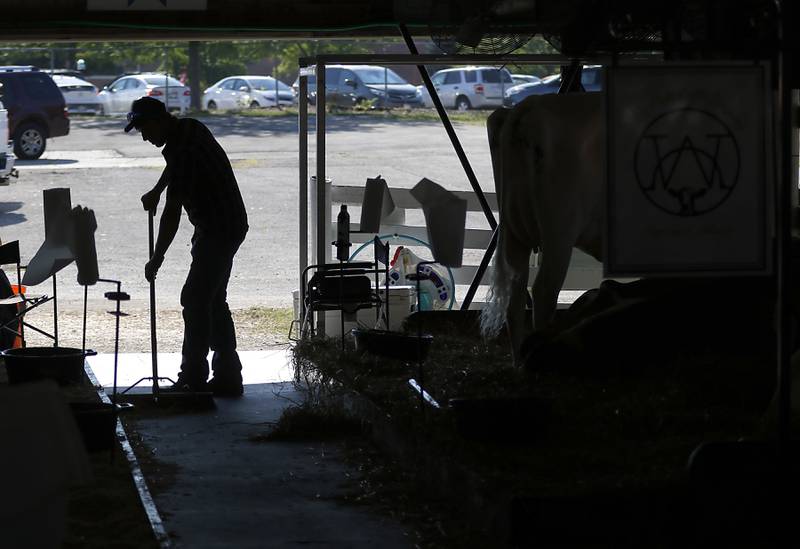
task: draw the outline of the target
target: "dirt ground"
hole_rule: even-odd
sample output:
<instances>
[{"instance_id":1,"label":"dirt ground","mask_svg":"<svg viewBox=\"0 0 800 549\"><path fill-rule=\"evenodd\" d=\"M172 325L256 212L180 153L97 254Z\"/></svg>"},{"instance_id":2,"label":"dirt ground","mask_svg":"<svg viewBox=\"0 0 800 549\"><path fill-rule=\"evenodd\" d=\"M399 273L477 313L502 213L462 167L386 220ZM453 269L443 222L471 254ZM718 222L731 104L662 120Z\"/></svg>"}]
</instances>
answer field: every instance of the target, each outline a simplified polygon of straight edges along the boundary
<instances>
[{"instance_id":1,"label":"dirt ground","mask_svg":"<svg viewBox=\"0 0 800 549\"><path fill-rule=\"evenodd\" d=\"M237 309L232 311L237 333L238 349L243 350L265 350L288 344L288 331L292 315L290 309L259 308ZM126 316L120 317L120 331L119 352L125 353L150 352L150 322L148 309L126 310ZM101 353L114 352L115 316L104 311L89 311L86 321L86 347ZM180 310L162 310L157 313L158 352L180 352L183 337L183 322ZM80 348L82 344L82 331L83 317L80 311L59 311L58 318L59 346ZM53 321L51 314L42 312L28 318L28 322L39 328L52 333ZM52 346L52 341L30 329L26 329L27 346Z\"/></svg>"}]
</instances>

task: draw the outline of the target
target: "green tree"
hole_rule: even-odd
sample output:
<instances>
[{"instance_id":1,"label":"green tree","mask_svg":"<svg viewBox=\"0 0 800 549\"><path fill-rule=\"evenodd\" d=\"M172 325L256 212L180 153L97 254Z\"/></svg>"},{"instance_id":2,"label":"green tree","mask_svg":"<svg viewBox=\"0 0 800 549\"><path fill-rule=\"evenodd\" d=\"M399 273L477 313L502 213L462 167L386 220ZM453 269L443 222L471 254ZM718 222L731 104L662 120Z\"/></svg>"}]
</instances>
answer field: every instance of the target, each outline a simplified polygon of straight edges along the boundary
<instances>
[{"instance_id":1,"label":"green tree","mask_svg":"<svg viewBox=\"0 0 800 549\"><path fill-rule=\"evenodd\" d=\"M79 43L76 49L75 57L84 59L87 64L87 71L93 73L104 73L131 72L147 70L176 74L186 67L188 60L188 44L173 42L152 42L148 43Z\"/></svg>"},{"instance_id":2,"label":"green tree","mask_svg":"<svg viewBox=\"0 0 800 549\"><path fill-rule=\"evenodd\" d=\"M293 80L298 71L298 61L300 57L310 57L315 55L340 53L347 54L361 54L375 51L374 45L368 42L350 40L346 41L326 40L315 40L311 41L279 42L275 44L275 55L277 62L277 70L284 80Z\"/></svg>"},{"instance_id":3,"label":"green tree","mask_svg":"<svg viewBox=\"0 0 800 549\"><path fill-rule=\"evenodd\" d=\"M86 63L86 74L102 74L113 75L125 72L156 71L178 75L188 70L189 61L188 42L168 41L146 42L80 42L67 44L59 43L28 43L0 44L0 64L30 64L50 69L52 55L54 68L74 68L75 59L83 59ZM258 40L238 41L207 41L199 43L200 71L200 84L202 89L229 75L246 73L248 64L268 59L276 66L276 72L279 79L290 83L297 74L299 58L323 54L344 53L351 54L383 51L390 41L344 40L320 39L300 41L281 40L271 41Z\"/></svg>"},{"instance_id":4,"label":"green tree","mask_svg":"<svg viewBox=\"0 0 800 549\"><path fill-rule=\"evenodd\" d=\"M558 50L554 49L541 35L537 35L531 40L513 53L516 54L559 54ZM507 67L511 73L516 73L531 74L537 76L542 77L559 72L559 67L552 65L526 65L509 64Z\"/></svg>"},{"instance_id":5,"label":"green tree","mask_svg":"<svg viewBox=\"0 0 800 549\"><path fill-rule=\"evenodd\" d=\"M55 51L50 48L56 45L46 43L12 43L0 45L0 65L33 65L45 68L49 68L51 63L51 54L54 55Z\"/></svg>"}]
</instances>

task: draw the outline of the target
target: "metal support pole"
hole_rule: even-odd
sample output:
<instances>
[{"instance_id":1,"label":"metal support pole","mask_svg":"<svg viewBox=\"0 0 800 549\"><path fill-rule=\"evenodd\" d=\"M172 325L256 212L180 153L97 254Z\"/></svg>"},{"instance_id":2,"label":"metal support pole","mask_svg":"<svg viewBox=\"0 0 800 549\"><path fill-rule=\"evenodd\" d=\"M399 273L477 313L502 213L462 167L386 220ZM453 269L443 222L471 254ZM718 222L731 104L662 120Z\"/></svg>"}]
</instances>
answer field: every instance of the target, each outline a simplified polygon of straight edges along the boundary
<instances>
[{"instance_id":1,"label":"metal support pole","mask_svg":"<svg viewBox=\"0 0 800 549\"><path fill-rule=\"evenodd\" d=\"M84 285L83 315L82 324L82 350L85 354L86 346L86 336L87 314L88 288L88 285Z\"/></svg>"},{"instance_id":2,"label":"metal support pole","mask_svg":"<svg viewBox=\"0 0 800 549\"><path fill-rule=\"evenodd\" d=\"M115 339L114 366L113 393L112 391L112 403L116 406L117 396L117 388L118 384L117 381L118 363L119 341L120 318L121 314L121 302L119 298L121 293L121 281L116 281L117 291L116 308Z\"/></svg>"},{"instance_id":3,"label":"metal support pole","mask_svg":"<svg viewBox=\"0 0 800 549\"><path fill-rule=\"evenodd\" d=\"M384 272L385 280L385 297L385 309L386 331L391 331L390 322L390 294L389 290L390 286L389 281L389 265L387 261Z\"/></svg>"},{"instance_id":4,"label":"metal support pole","mask_svg":"<svg viewBox=\"0 0 800 549\"><path fill-rule=\"evenodd\" d=\"M317 221L316 236L315 264L325 264L330 244L327 237L329 227L326 221L330 216L330 203L326 202L325 143L325 136L326 126L325 122L326 92L325 63L317 61L316 68L316 190L316 203L317 209L315 213ZM325 313L318 315L317 323L318 333L325 335Z\"/></svg>"},{"instance_id":5,"label":"metal support pole","mask_svg":"<svg viewBox=\"0 0 800 549\"><path fill-rule=\"evenodd\" d=\"M112 402L115 406L117 401L118 371L119 337L121 310L121 300L130 300L129 296L121 291L121 281L119 280L98 278L97 281L100 282L114 284L116 287L116 292L107 292L104 296L108 299L116 301L116 309L114 315L116 317L115 324L115 340L114 363ZM149 213L152 217L152 212Z\"/></svg>"},{"instance_id":6,"label":"metal support pole","mask_svg":"<svg viewBox=\"0 0 800 549\"><path fill-rule=\"evenodd\" d=\"M432 100L443 125L468 179L477 197L490 228L494 230L497 226L497 222L467 157L435 89L424 65L416 65L425 86ZM412 54L417 55L418 51L406 26L400 23L399 28L409 50Z\"/></svg>"},{"instance_id":7,"label":"metal support pole","mask_svg":"<svg viewBox=\"0 0 800 549\"><path fill-rule=\"evenodd\" d=\"M18 255L17 257L16 269L17 277L17 288L18 294L24 298L23 288L21 282L21 268ZM19 335L21 342L22 347L26 347L24 332L25 323L22 320L19 326ZM24 300L18 307L17 312L20 313L20 306L23 311L27 308L27 304Z\"/></svg>"},{"instance_id":8,"label":"metal support pole","mask_svg":"<svg viewBox=\"0 0 800 549\"><path fill-rule=\"evenodd\" d=\"M344 327L345 323L344 318L345 312L342 303L342 299L344 284L343 285L344 275L344 262L341 260L339 260L339 314L340 320L341 352L344 353L345 351L345 332Z\"/></svg>"},{"instance_id":9,"label":"metal support pole","mask_svg":"<svg viewBox=\"0 0 800 549\"><path fill-rule=\"evenodd\" d=\"M384 67L384 83L383 108L389 108L388 95L388 67Z\"/></svg>"},{"instance_id":10,"label":"metal support pole","mask_svg":"<svg viewBox=\"0 0 800 549\"><path fill-rule=\"evenodd\" d=\"M273 68L273 77L275 82L275 86L274 90L275 94L275 100L277 110L282 110L281 108L279 94L279 89L278 74L277 63Z\"/></svg>"},{"instance_id":11,"label":"metal support pole","mask_svg":"<svg viewBox=\"0 0 800 549\"><path fill-rule=\"evenodd\" d=\"M789 299L791 276L791 218L793 206L792 201L793 192L791 183L796 178L792 172L793 158L793 124L791 78L792 68L792 53L785 45L780 53L779 70L779 152L778 157L780 162L778 184L776 215L776 231L777 247L776 267L777 301L776 328L778 403L778 450L782 466L787 466L790 447L791 387L791 355L792 351L791 314ZM789 22L784 12L782 20L782 33L785 41Z\"/></svg>"},{"instance_id":12,"label":"metal support pole","mask_svg":"<svg viewBox=\"0 0 800 549\"><path fill-rule=\"evenodd\" d=\"M157 355L156 313L156 301L155 282L154 280L149 283L150 305L151 343L152 378L153 386L152 392L154 400L158 401L159 393ZM148 258L151 259L154 253L154 213L151 209L148 213L148 235L149 253Z\"/></svg>"},{"instance_id":13,"label":"metal support pole","mask_svg":"<svg viewBox=\"0 0 800 549\"><path fill-rule=\"evenodd\" d=\"M53 288L53 312L54 334L53 336L54 340L54 347L58 347L58 317L57 294L57 285L56 274L53 274L52 278Z\"/></svg>"},{"instance_id":14,"label":"metal support pole","mask_svg":"<svg viewBox=\"0 0 800 549\"><path fill-rule=\"evenodd\" d=\"M581 81L582 71L582 66L579 60L575 59L568 65L562 65L561 70L561 83L559 87L558 94L562 94L574 92L585 92Z\"/></svg>"},{"instance_id":15,"label":"metal support pole","mask_svg":"<svg viewBox=\"0 0 800 549\"><path fill-rule=\"evenodd\" d=\"M299 272L299 278L302 282L302 274L308 265L308 101L307 97L308 89L308 77L302 74L307 65L300 63L300 69L298 107L299 139Z\"/></svg>"},{"instance_id":16,"label":"metal support pole","mask_svg":"<svg viewBox=\"0 0 800 549\"><path fill-rule=\"evenodd\" d=\"M316 237L317 247L315 251L314 264L325 264L329 244L327 236L328 230L324 222L327 217L325 210L331 206L325 203L325 182L326 178L325 167L325 106L326 100L325 63L317 63L316 68L316 175L317 186L316 191L317 210L315 214L318 221L316 229L317 233Z\"/></svg>"}]
</instances>

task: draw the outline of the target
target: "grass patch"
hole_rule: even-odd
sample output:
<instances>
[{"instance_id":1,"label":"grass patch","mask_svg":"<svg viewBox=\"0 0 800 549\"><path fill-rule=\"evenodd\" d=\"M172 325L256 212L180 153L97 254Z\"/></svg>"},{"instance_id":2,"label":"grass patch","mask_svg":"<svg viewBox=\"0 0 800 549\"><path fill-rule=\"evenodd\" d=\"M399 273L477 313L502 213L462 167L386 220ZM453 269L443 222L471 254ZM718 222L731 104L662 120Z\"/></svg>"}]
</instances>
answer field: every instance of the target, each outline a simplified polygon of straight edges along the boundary
<instances>
[{"instance_id":1,"label":"grass patch","mask_svg":"<svg viewBox=\"0 0 800 549\"><path fill-rule=\"evenodd\" d=\"M378 108L374 109L329 107L328 112L333 115L367 117L390 121L429 122L439 123L440 119L436 110L432 108L412 108L406 109L402 108L384 109ZM488 116L493 112L492 108L483 110L457 111L448 111L448 117L451 122L469 124L484 125Z\"/></svg>"},{"instance_id":2,"label":"grass patch","mask_svg":"<svg viewBox=\"0 0 800 549\"><path fill-rule=\"evenodd\" d=\"M235 169L251 169L266 166L266 160L259 158L249 158L247 159L238 159L231 161L231 166Z\"/></svg>"},{"instance_id":3,"label":"grass patch","mask_svg":"<svg viewBox=\"0 0 800 549\"><path fill-rule=\"evenodd\" d=\"M361 107L347 108L328 106L327 111L329 115L344 116L365 117L389 121L430 122L441 122L436 110L431 108L421 108L405 109L401 108L389 109L366 109ZM211 117L218 117L239 116L251 118L271 118L298 117L298 110L295 106L279 110L274 108L266 108L234 110L199 111L187 114L190 116L199 115ZM483 110L472 110L463 112L455 111L449 111L448 116L451 122L480 125L484 125L488 116L493 112L492 108ZM314 116L313 108L309 108L309 115Z\"/></svg>"},{"instance_id":4,"label":"grass patch","mask_svg":"<svg viewBox=\"0 0 800 549\"><path fill-rule=\"evenodd\" d=\"M203 110L199 111L189 111L186 116L200 116L226 118L230 116L239 116L253 118L269 118L298 117L298 112L296 108L284 108L280 109L272 108L257 108L255 109L237 109L225 110L217 109L210 111Z\"/></svg>"},{"instance_id":5,"label":"grass patch","mask_svg":"<svg viewBox=\"0 0 800 549\"><path fill-rule=\"evenodd\" d=\"M247 309L232 311L235 323L248 330L257 331L271 335L279 335L285 338L288 334L289 328L293 318L293 308L252 307Z\"/></svg>"}]
</instances>

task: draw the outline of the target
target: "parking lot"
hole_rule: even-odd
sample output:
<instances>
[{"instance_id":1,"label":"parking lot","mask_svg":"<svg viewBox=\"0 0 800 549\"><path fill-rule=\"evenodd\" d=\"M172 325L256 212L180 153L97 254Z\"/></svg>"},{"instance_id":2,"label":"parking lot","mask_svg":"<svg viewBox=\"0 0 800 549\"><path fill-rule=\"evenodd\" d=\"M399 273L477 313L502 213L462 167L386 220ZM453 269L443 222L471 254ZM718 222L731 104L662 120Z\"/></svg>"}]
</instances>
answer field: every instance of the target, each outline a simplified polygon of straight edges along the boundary
<instances>
[{"instance_id":1,"label":"parking lot","mask_svg":"<svg viewBox=\"0 0 800 549\"><path fill-rule=\"evenodd\" d=\"M42 190L55 187L70 187L73 206L79 204L95 209L98 225L96 237L101 277L123 280L123 289L132 295L127 310L145 310L148 306L148 288L142 272L147 253L147 218L138 198L155 183L165 163L158 150L135 134L124 134L122 117L73 117L69 136L49 140L47 150L40 160L18 162L19 178L0 190L0 238L5 242L19 239L23 261L30 259L43 241ZM229 155L249 212L250 232L236 259L228 300L234 310L255 306L291 307L291 291L298 287L298 125L295 117L248 117L232 115L203 118ZM381 174L392 187L411 187L425 176L452 190L468 190L469 184L440 123L422 121L395 121L369 116L328 116L327 171L336 184L362 185L366 178ZM160 310L178 310L180 289L189 263L190 224L186 218L159 274L157 289ZM485 127L478 124L463 124L455 126L484 190L494 191ZM58 275L59 308L66 311L81 310L83 293L73 264ZM104 287L90 290L90 307L102 307ZM314 137L312 117L309 164L310 174L314 171ZM51 285L46 283L32 290L49 294Z\"/></svg>"}]
</instances>

